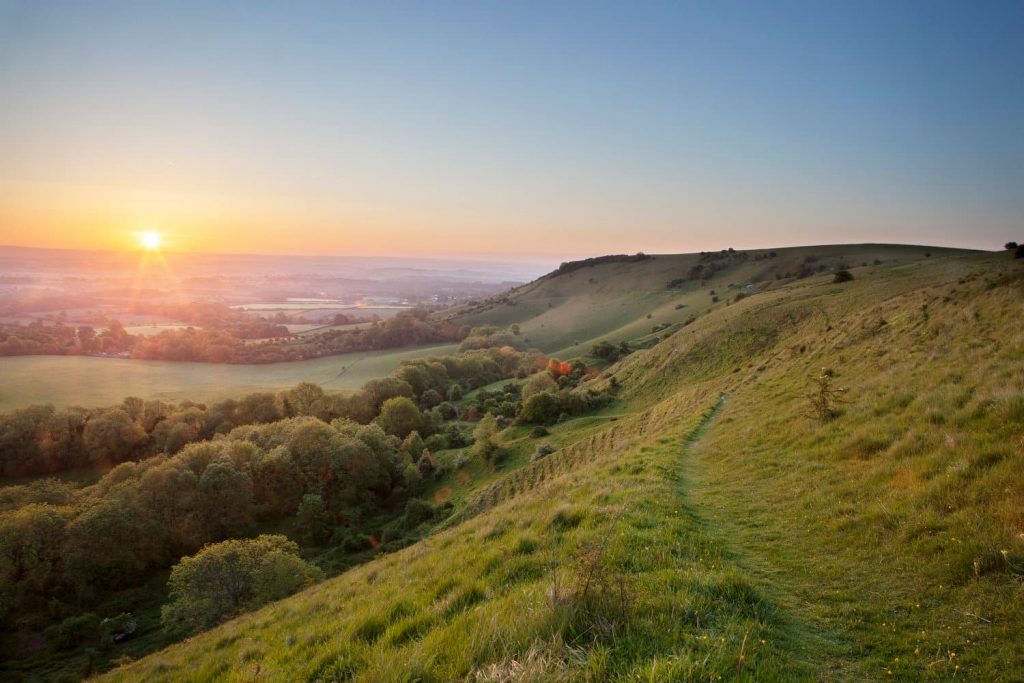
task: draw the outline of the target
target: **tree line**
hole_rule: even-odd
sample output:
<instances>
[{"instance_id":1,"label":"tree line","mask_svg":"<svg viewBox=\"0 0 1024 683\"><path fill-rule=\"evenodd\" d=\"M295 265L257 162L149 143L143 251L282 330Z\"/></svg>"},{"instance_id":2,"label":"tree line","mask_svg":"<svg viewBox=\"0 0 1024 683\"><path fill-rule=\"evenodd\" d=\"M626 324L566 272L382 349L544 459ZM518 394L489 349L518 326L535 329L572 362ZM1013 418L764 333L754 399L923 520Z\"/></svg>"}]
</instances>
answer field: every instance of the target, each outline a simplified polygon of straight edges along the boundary
<instances>
[{"instance_id":1,"label":"tree line","mask_svg":"<svg viewBox=\"0 0 1024 683\"><path fill-rule=\"evenodd\" d=\"M100 331L89 325L44 324L41 320L26 324L0 324L0 356L37 355L125 355L135 359L248 364L279 362L308 359L353 352L381 350L429 344L460 341L469 334L471 328L431 319L424 309L401 312L393 318L376 322L364 328L331 330L299 337L291 335L284 325L262 319L253 319L234 311L227 319L209 323L205 326L170 329L151 336L129 335L118 321L111 321ZM210 315L194 315L197 319L210 320Z\"/></svg>"},{"instance_id":2,"label":"tree line","mask_svg":"<svg viewBox=\"0 0 1024 683\"><path fill-rule=\"evenodd\" d=\"M297 516L300 528L311 527L316 519L356 550L361 542L350 533L362 519L384 510L402 510L405 502L416 493L424 475L417 463L425 454L424 436L435 450L466 445L470 440L450 421L462 416L449 402L436 400L530 371L544 360L540 355L489 347L452 356L415 359L404 364L389 377L372 380L351 395L329 394L309 382L277 393L259 393L209 406L185 402L176 406L131 397L115 407L94 410L35 407L4 416L0 442L5 475L85 465L116 465L94 485L77 488L53 479L0 488L0 618L41 612L56 617L88 607L109 592L137 584L155 569L165 568L209 543L251 534L258 525Z\"/></svg>"}]
</instances>

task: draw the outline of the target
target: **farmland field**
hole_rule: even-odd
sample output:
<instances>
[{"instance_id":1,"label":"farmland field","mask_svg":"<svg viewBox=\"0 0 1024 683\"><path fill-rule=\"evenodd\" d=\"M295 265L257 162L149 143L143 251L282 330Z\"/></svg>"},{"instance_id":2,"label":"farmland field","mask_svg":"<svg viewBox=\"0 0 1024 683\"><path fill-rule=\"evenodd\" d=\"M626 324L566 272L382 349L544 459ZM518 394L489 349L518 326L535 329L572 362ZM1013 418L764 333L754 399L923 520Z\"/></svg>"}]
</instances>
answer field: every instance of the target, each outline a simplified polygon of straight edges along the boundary
<instances>
[{"instance_id":1,"label":"farmland field","mask_svg":"<svg viewBox=\"0 0 1024 683\"><path fill-rule=\"evenodd\" d=\"M179 330L197 326L184 323L164 323L160 324L128 326L124 327L126 333L133 335L153 336L163 332Z\"/></svg>"},{"instance_id":2,"label":"farmland field","mask_svg":"<svg viewBox=\"0 0 1024 683\"><path fill-rule=\"evenodd\" d=\"M306 380L315 382L330 390L349 390L357 388L371 378L387 375L404 359L427 355L452 353L455 345L434 345L409 349L345 354L311 360L258 365L227 365L203 363L134 360L75 356L29 356L0 358L0 411L7 411L33 404L100 406L116 404L127 396L174 401L186 400L209 401L238 396L255 390L272 390L290 386Z\"/></svg>"}]
</instances>

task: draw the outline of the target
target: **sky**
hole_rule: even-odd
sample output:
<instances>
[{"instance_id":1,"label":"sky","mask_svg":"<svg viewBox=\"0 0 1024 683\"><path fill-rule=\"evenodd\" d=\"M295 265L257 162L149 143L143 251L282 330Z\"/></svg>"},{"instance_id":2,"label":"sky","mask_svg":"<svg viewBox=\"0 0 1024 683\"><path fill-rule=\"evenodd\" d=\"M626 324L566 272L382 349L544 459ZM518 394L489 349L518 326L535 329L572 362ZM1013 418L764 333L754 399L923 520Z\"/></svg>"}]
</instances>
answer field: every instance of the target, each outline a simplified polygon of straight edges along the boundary
<instances>
[{"instance_id":1,"label":"sky","mask_svg":"<svg viewBox=\"0 0 1024 683\"><path fill-rule=\"evenodd\" d=\"M1024 2L591 2L65 2L0 0L0 244L91 249L135 249L139 231L159 231L166 249L201 252L540 258L857 242L898 242L994 249L1024 232Z\"/></svg>"}]
</instances>

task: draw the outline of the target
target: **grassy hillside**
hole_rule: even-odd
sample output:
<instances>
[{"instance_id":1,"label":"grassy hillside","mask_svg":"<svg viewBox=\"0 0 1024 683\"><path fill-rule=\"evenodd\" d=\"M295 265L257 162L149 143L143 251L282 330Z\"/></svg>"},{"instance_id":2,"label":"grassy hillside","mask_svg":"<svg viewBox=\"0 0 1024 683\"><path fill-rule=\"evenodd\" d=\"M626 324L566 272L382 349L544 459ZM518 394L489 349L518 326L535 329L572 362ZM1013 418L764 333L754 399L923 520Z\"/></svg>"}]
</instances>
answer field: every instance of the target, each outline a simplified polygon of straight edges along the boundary
<instances>
[{"instance_id":1,"label":"grassy hillside","mask_svg":"<svg viewBox=\"0 0 1024 683\"><path fill-rule=\"evenodd\" d=\"M939 254L911 261L909 247L899 262L853 269L855 281L834 285L831 273L772 285L726 307L717 308L648 350L635 352L593 381L619 383L621 400L604 414L562 424L553 430L561 449L541 461L514 467L458 498L447 527L411 546L108 674L108 680L508 681L851 680L1019 680L1024 666L1024 330L1024 264L1000 255ZM842 392L831 420L813 418L808 399L826 367ZM554 291L544 279L520 291L516 315L532 305L530 291ZM573 283L616 270L612 264L570 273ZM566 290L558 306L586 308ZM528 438L513 428L506 439Z\"/></svg>"},{"instance_id":2,"label":"grassy hillside","mask_svg":"<svg viewBox=\"0 0 1024 683\"><path fill-rule=\"evenodd\" d=\"M517 323L530 344L557 357L571 357L585 354L594 342L605 340L616 343L649 334L653 325L678 324L734 299L736 295L778 288L794 280L800 270L832 272L838 268L863 269L878 262L884 267L963 252L928 247L868 244L803 247L735 253L715 262L722 270L694 279L688 278L694 266L712 261L701 261L701 254L656 255L646 260L598 263L562 273L556 272L503 295L452 311L453 320L461 324L506 326ZM670 287L671 282L686 278Z\"/></svg>"},{"instance_id":3,"label":"grassy hillside","mask_svg":"<svg viewBox=\"0 0 1024 683\"><path fill-rule=\"evenodd\" d=\"M0 358L0 411L7 411L33 404L76 405L90 407L117 404L126 396L136 396L147 399L209 401L237 397L250 391L282 389L310 380L330 390L354 390L370 379L387 375L405 359L450 352L454 347L450 345L434 345L409 349L345 354L310 360L257 365L234 365L162 361L149 361L77 356L28 356Z\"/></svg>"}]
</instances>

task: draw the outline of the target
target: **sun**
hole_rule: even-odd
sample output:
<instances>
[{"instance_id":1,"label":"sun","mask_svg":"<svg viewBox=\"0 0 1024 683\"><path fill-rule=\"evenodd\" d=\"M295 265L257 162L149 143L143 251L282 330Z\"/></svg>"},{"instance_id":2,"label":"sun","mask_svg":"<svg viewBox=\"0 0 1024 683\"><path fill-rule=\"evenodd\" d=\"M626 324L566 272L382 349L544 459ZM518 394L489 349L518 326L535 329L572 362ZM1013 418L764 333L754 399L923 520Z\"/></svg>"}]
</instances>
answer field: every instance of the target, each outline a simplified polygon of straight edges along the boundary
<instances>
[{"instance_id":1,"label":"sun","mask_svg":"<svg viewBox=\"0 0 1024 683\"><path fill-rule=\"evenodd\" d=\"M162 237L159 232L151 230L147 230L139 233L139 241L142 248L149 251L159 250L162 242Z\"/></svg>"}]
</instances>

